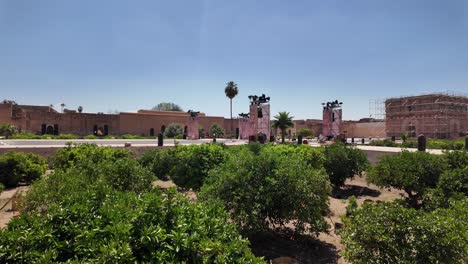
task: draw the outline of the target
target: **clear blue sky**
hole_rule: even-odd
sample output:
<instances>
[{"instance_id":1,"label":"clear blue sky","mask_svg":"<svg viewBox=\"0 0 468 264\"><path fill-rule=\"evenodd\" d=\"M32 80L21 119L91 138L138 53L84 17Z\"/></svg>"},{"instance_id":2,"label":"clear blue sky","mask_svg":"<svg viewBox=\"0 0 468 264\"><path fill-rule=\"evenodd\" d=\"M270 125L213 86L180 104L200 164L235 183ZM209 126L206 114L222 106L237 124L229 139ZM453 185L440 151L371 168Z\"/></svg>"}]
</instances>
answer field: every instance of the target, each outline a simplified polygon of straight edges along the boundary
<instances>
[{"instance_id":1,"label":"clear blue sky","mask_svg":"<svg viewBox=\"0 0 468 264\"><path fill-rule=\"evenodd\" d=\"M288 111L297 118L321 118L321 102L337 99L344 102L344 119L356 119L369 116L369 99L449 90L468 93L468 0L382 0L303 1L267 0L263 1L241 0L232 1L214 0L127 1L107 0L0 0L0 99L15 99L18 103L47 105L64 103L73 110L81 104L87 112L105 112L109 110L132 111L149 108L163 101L175 102L185 109L200 110L210 115L229 116L229 103L224 94L225 82L232 80L239 84L240 94L234 99L233 110L235 114L248 111L248 95L265 93L271 97L272 112Z\"/></svg>"}]
</instances>

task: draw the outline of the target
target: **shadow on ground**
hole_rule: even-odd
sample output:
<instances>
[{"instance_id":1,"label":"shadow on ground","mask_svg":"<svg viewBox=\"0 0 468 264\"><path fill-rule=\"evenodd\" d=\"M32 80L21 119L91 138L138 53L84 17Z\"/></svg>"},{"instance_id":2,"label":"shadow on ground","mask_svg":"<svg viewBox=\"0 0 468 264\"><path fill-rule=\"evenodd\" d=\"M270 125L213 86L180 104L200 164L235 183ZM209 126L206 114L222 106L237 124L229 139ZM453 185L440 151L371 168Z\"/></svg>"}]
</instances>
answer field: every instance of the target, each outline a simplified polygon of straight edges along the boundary
<instances>
[{"instance_id":1,"label":"shadow on ground","mask_svg":"<svg viewBox=\"0 0 468 264\"><path fill-rule=\"evenodd\" d=\"M320 264L324 263L336 263L340 257L334 245L319 240L309 236L292 237L292 232L280 231L282 232L271 232L252 235L249 236L253 253L257 256L263 257L267 261L280 257L290 257L295 259L300 263L316 263Z\"/></svg>"},{"instance_id":2,"label":"shadow on ground","mask_svg":"<svg viewBox=\"0 0 468 264\"><path fill-rule=\"evenodd\" d=\"M339 189L335 190L333 190L332 196L333 198L342 199L347 199L352 196L354 196L357 198L363 196L377 197L381 195L381 192L364 186L352 185L345 185L345 186Z\"/></svg>"}]
</instances>

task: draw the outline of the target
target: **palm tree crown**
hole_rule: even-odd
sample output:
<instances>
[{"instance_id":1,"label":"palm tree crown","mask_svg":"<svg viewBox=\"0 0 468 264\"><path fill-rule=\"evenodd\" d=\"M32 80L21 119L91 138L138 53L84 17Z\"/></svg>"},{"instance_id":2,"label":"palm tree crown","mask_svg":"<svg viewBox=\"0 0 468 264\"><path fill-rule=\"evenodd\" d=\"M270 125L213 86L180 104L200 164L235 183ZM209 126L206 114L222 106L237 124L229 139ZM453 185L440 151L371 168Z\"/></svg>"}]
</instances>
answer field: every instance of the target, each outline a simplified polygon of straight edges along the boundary
<instances>
[{"instance_id":1,"label":"palm tree crown","mask_svg":"<svg viewBox=\"0 0 468 264\"><path fill-rule=\"evenodd\" d=\"M294 127L294 124L292 120L294 118L291 116L289 116L289 112L284 112L286 111L282 112L279 112L279 114L275 116L274 117L275 120L273 120L273 127L276 128L280 129L282 133L282 141L284 144L285 137L285 133L286 129L290 127Z\"/></svg>"},{"instance_id":2,"label":"palm tree crown","mask_svg":"<svg viewBox=\"0 0 468 264\"><path fill-rule=\"evenodd\" d=\"M232 81L229 81L226 86L225 88L225 92L226 96L227 97L232 100L236 95L237 97L238 92L238 88L236 83Z\"/></svg>"}]
</instances>

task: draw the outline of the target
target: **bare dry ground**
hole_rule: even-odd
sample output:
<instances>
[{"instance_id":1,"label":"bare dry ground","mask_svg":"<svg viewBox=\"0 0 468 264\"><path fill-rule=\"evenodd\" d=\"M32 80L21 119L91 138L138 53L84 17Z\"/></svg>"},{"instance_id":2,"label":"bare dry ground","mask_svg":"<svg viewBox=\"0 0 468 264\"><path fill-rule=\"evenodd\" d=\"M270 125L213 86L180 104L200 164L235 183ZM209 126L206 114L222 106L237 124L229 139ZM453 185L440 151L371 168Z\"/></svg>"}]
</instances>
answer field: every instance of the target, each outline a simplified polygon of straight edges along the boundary
<instances>
[{"instance_id":1,"label":"bare dry ground","mask_svg":"<svg viewBox=\"0 0 468 264\"><path fill-rule=\"evenodd\" d=\"M328 233L321 233L317 239L310 236L306 236L294 238L290 230L281 230L281 232L260 234L250 237L253 252L258 256L264 256L266 260L276 259L282 257L288 257L298 261L296 263L335 263L342 264L347 263L340 255L342 248L340 236L335 233L335 223L341 223L341 216L346 213L347 199L352 196L357 197L358 204L362 204L367 200L391 201L402 196L403 192L393 189L380 189L376 186L367 184L364 175L347 181L345 186L338 192L334 193L329 200L331 213L327 220L331 227ZM18 212L12 209L12 198L16 192L26 192L29 187L19 187L2 192L0 196L0 208L4 207L0 212L0 228L3 228ZM154 181L152 186L164 189L177 186L170 181ZM189 198L196 199L196 194L192 191L187 191L186 193ZM296 262L276 262L279 263L294 263Z\"/></svg>"}]
</instances>

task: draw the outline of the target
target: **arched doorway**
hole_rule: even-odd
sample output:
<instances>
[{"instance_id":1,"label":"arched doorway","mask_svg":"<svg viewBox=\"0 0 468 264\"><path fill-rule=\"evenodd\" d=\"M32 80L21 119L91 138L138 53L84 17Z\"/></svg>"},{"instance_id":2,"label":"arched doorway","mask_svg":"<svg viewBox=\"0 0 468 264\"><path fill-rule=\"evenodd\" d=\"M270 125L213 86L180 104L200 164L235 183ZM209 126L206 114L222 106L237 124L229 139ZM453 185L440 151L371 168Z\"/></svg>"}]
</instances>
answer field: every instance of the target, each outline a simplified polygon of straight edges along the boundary
<instances>
[{"instance_id":1,"label":"arched doorway","mask_svg":"<svg viewBox=\"0 0 468 264\"><path fill-rule=\"evenodd\" d=\"M163 125L161 127L161 133L164 134L166 129L166 127L167 126Z\"/></svg>"},{"instance_id":2,"label":"arched doorway","mask_svg":"<svg viewBox=\"0 0 468 264\"><path fill-rule=\"evenodd\" d=\"M48 126L47 126L46 130L46 134L51 135L55 134L54 133L54 127L50 125Z\"/></svg>"},{"instance_id":3,"label":"arched doorway","mask_svg":"<svg viewBox=\"0 0 468 264\"><path fill-rule=\"evenodd\" d=\"M150 128L149 136L150 135L152 138L154 135L154 128Z\"/></svg>"}]
</instances>

